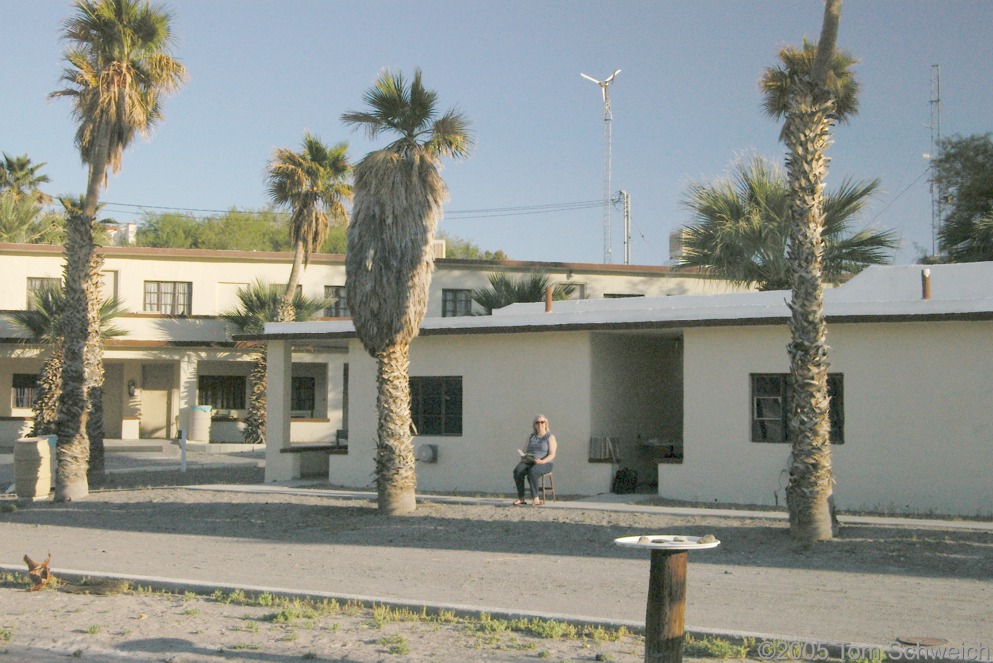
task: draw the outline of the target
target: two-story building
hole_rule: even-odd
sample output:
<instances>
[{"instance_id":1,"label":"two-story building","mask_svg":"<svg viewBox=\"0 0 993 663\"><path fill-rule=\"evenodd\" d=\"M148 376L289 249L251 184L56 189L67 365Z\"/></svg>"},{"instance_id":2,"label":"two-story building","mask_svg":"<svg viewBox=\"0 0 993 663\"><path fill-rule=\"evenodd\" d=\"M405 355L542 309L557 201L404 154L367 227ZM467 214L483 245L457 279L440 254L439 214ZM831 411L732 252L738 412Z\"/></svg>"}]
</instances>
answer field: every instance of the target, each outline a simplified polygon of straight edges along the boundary
<instances>
[{"instance_id":1,"label":"two-story building","mask_svg":"<svg viewBox=\"0 0 993 663\"><path fill-rule=\"evenodd\" d=\"M237 290L258 279L274 284L287 282L293 254L283 253L107 247L101 249L104 297L117 297L129 312L113 322L128 334L105 342L105 431L107 438L174 438L180 429L189 430L191 406L211 406L210 441L240 442L251 383L250 372L257 345L232 341L233 327L219 315L238 306ZM575 299L725 293L737 288L701 274L678 272L666 267L507 261L469 261L444 258L444 246L440 243L429 298L428 317L466 316L472 309L472 289L488 287L487 275L496 271L519 276L536 269L548 274L553 283L570 284ZM4 277L0 282L0 439L13 440L30 431L36 379L49 348L32 341L3 312L27 309L35 290L61 281L64 262L61 246L0 244L0 263ZM292 436L296 442L332 442L348 425L349 364L347 350L303 345L293 349L291 388ZM344 255L314 254L300 281L303 294L329 300L322 320L350 318L344 293L345 277Z\"/></svg>"}]
</instances>

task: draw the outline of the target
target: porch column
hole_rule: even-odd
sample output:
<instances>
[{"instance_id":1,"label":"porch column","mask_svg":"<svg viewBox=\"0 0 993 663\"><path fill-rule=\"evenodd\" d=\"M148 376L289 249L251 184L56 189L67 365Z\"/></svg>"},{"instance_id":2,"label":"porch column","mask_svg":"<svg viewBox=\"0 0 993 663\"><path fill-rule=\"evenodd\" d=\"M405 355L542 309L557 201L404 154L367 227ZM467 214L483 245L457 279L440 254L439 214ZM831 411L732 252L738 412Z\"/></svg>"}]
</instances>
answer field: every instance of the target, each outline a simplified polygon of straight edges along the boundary
<instances>
[{"instance_id":1,"label":"porch column","mask_svg":"<svg viewBox=\"0 0 993 663\"><path fill-rule=\"evenodd\" d=\"M292 480L300 477L299 454L281 453L281 450L290 446L290 426L292 343L284 341L267 341L266 433L266 457L265 482Z\"/></svg>"}]
</instances>

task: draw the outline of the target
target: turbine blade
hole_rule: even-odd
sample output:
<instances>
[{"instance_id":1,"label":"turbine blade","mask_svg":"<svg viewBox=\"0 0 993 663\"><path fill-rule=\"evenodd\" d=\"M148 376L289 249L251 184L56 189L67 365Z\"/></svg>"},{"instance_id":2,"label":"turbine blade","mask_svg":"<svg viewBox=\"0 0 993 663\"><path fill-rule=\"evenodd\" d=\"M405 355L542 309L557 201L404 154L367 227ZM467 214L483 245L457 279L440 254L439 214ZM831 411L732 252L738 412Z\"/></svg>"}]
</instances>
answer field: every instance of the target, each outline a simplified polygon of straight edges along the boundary
<instances>
[{"instance_id":1,"label":"turbine blade","mask_svg":"<svg viewBox=\"0 0 993 663\"><path fill-rule=\"evenodd\" d=\"M600 84L600 81L585 74L586 73L584 73L579 74L584 78L593 82Z\"/></svg>"}]
</instances>

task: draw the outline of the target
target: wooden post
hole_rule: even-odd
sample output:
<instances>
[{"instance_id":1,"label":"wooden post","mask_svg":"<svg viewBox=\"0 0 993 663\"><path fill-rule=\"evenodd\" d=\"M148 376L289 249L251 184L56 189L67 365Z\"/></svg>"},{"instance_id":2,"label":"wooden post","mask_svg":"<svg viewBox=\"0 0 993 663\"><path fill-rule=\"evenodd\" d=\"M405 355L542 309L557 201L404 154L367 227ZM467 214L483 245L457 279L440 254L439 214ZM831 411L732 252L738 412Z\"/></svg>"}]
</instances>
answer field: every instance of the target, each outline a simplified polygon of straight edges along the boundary
<instances>
[{"instance_id":1,"label":"wooden post","mask_svg":"<svg viewBox=\"0 0 993 663\"><path fill-rule=\"evenodd\" d=\"M684 639L684 622L686 589L687 551L670 551L655 549L651 553L650 574L646 620L645 663L681 663Z\"/></svg>"},{"instance_id":2,"label":"wooden post","mask_svg":"<svg viewBox=\"0 0 993 663\"><path fill-rule=\"evenodd\" d=\"M553 287L550 286L546 288L545 297L545 312L549 314L552 310L553 292Z\"/></svg>"}]
</instances>

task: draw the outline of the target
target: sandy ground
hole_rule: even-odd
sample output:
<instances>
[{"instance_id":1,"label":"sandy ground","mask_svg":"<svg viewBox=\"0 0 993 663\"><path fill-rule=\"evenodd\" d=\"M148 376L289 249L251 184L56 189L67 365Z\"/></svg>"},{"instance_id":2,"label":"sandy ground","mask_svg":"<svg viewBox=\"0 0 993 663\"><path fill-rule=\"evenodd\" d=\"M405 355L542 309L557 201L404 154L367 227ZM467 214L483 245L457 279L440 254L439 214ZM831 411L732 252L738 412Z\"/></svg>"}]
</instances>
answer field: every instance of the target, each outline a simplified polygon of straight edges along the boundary
<instances>
[{"instance_id":1,"label":"sandy ground","mask_svg":"<svg viewBox=\"0 0 993 663\"><path fill-rule=\"evenodd\" d=\"M136 595L90 596L57 591L29 593L9 582L0 591L0 650L10 660L64 660L75 653L87 660L248 661L336 660L347 661L597 660L642 661L644 643L635 635L613 643L591 638L543 639L516 632L480 632L467 626L420 620L376 624L370 613L347 612L275 622L276 608L240 605L210 598L210 586L249 586L348 598L375 599L410 605L430 604L500 613L534 613L618 624L643 624L648 576L648 556L612 545L613 538L637 534L716 535L722 546L690 555L686 625L711 631L785 634L786 638L890 644L899 636L930 636L975 648L977 655L958 658L989 660L993 636L989 607L993 601L993 533L922 527L847 525L838 539L805 552L792 548L784 523L764 519L508 506L509 498L473 503L423 501L414 515L397 518L380 517L373 502L316 495L231 492L174 487L178 483L258 483L261 469L242 467L192 473L158 472L116 476L112 485L79 502L19 504L12 498L0 498L0 564L15 567L26 552L38 560L51 551L53 570L119 574L123 577L178 579L207 592L199 597Z\"/></svg>"}]
</instances>

